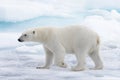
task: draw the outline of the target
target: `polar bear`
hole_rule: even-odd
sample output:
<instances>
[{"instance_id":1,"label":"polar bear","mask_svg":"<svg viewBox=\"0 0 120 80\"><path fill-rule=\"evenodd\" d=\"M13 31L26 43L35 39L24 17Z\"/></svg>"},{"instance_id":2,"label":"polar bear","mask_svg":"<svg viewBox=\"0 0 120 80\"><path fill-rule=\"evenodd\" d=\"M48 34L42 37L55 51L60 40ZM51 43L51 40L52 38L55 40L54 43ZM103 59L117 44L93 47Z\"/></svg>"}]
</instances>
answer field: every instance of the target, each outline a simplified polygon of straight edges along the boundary
<instances>
[{"instance_id":1,"label":"polar bear","mask_svg":"<svg viewBox=\"0 0 120 80\"><path fill-rule=\"evenodd\" d=\"M54 59L54 64L58 66L66 68L67 66L67 65L64 61L64 60L66 53L70 53L75 54L77 61L77 65L71 69L74 71L80 71L85 69L85 59L87 55L91 57L91 58L95 64L95 68L92 69L101 69L103 68L103 64L100 56L99 53L100 40L98 34L95 32L89 29L88 28L81 25L77 26L73 25L75 26L61 27L63 28L51 27L41 27L29 29L22 34L18 40L20 42L32 41L33 42L39 42L43 44L44 49L46 53L46 62L45 66L41 67L37 67L37 69L41 69L45 68L45 69L49 68L53 61Z\"/></svg>"}]
</instances>

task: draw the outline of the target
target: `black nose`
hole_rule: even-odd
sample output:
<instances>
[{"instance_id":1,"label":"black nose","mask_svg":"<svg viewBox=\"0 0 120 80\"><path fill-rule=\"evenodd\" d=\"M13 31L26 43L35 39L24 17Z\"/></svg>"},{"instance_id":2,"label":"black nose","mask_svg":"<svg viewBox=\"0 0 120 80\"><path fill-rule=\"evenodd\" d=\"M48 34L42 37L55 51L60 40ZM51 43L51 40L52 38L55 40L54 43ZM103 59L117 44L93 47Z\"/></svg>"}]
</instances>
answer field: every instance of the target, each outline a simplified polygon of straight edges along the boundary
<instances>
[{"instance_id":1,"label":"black nose","mask_svg":"<svg viewBox=\"0 0 120 80\"><path fill-rule=\"evenodd\" d=\"M23 40L19 39L18 40L19 42L23 42Z\"/></svg>"},{"instance_id":2,"label":"black nose","mask_svg":"<svg viewBox=\"0 0 120 80\"><path fill-rule=\"evenodd\" d=\"M19 42L22 42L20 41L22 40L18 39Z\"/></svg>"}]
</instances>

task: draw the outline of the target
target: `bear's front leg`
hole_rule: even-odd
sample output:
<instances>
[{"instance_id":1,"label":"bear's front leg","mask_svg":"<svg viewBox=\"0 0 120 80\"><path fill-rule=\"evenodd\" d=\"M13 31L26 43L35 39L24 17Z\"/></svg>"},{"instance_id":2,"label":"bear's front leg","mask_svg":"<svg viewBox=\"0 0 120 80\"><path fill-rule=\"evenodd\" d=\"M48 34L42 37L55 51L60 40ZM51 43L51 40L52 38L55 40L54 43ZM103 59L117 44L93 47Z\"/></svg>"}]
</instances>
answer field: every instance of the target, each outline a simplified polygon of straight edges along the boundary
<instances>
[{"instance_id":1,"label":"bear's front leg","mask_svg":"<svg viewBox=\"0 0 120 80\"><path fill-rule=\"evenodd\" d=\"M64 63L65 53L55 53L54 64L60 67L66 68L68 66L66 65L68 64Z\"/></svg>"},{"instance_id":2,"label":"bear's front leg","mask_svg":"<svg viewBox=\"0 0 120 80\"><path fill-rule=\"evenodd\" d=\"M54 58L54 64L57 66L65 68L67 67L66 63L64 63L65 53L65 48L60 44L62 43L58 42L60 41L54 38L51 40L50 39L50 43L49 41L46 46L48 46L49 49L53 52Z\"/></svg>"},{"instance_id":3,"label":"bear's front leg","mask_svg":"<svg viewBox=\"0 0 120 80\"><path fill-rule=\"evenodd\" d=\"M52 63L53 61L53 54L49 49L44 46L44 49L46 53L46 62L44 66L42 67L35 67L38 69L48 69Z\"/></svg>"},{"instance_id":4,"label":"bear's front leg","mask_svg":"<svg viewBox=\"0 0 120 80\"><path fill-rule=\"evenodd\" d=\"M53 45L54 47L52 49L54 53L54 64L60 67L66 68L67 66L66 62L65 64L64 62L65 56L66 52L65 54L65 48L59 43L55 43L57 44Z\"/></svg>"}]
</instances>

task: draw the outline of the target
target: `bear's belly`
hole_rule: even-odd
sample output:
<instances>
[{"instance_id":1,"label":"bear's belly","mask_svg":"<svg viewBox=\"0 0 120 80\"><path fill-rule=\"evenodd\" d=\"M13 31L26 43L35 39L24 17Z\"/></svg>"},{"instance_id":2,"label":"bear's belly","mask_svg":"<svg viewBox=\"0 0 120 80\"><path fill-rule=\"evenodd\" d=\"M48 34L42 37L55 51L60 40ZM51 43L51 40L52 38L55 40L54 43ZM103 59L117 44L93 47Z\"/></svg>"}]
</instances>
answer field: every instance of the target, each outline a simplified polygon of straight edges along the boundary
<instances>
[{"instance_id":1,"label":"bear's belly","mask_svg":"<svg viewBox=\"0 0 120 80\"><path fill-rule=\"evenodd\" d=\"M74 50L70 49L65 49L66 51L66 53L71 54L75 53L74 52Z\"/></svg>"},{"instance_id":2,"label":"bear's belly","mask_svg":"<svg viewBox=\"0 0 120 80\"><path fill-rule=\"evenodd\" d=\"M66 53L70 53L70 54L74 53L73 45L71 43L67 44L67 43L68 42L64 43L63 47L65 48Z\"/></svg>"},{"instance_id":3,"label":"bear's belly","mask_svg":"<svg viewBox=\"0 0 120 80\"><path fill-rule=\"evenodd\" d=\"M63 38L58 40L60 40L60 42L65 49L66 53L74 53L73 44L72 45L73 41L72 43L73 40L71 39L67 39L66 36L64 40Z\"/></svg>"}]
</instances>

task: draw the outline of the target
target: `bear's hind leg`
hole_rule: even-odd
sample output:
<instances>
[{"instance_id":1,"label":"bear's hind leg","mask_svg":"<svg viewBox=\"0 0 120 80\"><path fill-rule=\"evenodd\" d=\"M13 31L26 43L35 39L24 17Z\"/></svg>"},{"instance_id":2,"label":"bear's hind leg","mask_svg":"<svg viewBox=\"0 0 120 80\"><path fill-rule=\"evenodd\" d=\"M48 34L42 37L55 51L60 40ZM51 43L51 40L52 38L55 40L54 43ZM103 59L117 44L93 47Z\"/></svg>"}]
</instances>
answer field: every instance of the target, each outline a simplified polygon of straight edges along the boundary
<instances>
[{"instance_id":1,"label":"bear's hind leg","mask_svg":"<svg viewBox=\"0 0 120 80\"><path fill-rule=\"evenodd\" d=\"M76 66L72 68L72 71L81 71L85 70L85 64L86 52L84 51L79 52L81 51L77 51L75 54L76 57L78 62Z\"/></svg>"},{"instance_id":2,"label":"bear's hind leg","mask_svg":"<svg viewBox=\"0 0 120 80\"><path fill-rule=\"evenodd\" d=\"M44 49L46 53L46 62L44 66L42 67L35 67L38 69L48 69L52 63L53 61L53 54L48 48L44 47Z\"/></svg>"},{"instance_id":3,"label":"bear's hind leg","mask_svg":"<svg viewBox=\"0 0 120 80\"><path fill-rule=\"evenodd\" d=\"M89 55L95 64L95 68L93 68L94 70L103 69L103 64L99 54L99 50L98 49L94 51L92 52L94 53L89 54Z\"/></svg>"}]
</instances>

